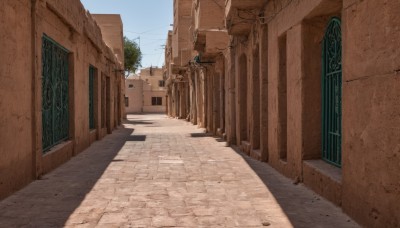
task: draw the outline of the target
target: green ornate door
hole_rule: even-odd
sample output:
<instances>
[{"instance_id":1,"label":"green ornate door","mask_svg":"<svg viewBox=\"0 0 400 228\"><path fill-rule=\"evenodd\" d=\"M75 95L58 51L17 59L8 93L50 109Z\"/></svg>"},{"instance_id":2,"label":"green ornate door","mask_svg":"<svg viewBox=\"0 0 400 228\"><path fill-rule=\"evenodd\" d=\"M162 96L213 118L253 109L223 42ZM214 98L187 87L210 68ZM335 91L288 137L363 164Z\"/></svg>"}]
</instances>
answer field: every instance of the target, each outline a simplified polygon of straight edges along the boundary
<instances>
[{"instance_id":1,"label":"green ornate door","mask_svg":"<svg viewBox=\"0 0 400 228\"><path fill-rule=\"evenodd\" d=\"M322 71L322 148L322 158L326 161L336 166L341 167L341 141L342 131L341 127L342 107L342 50L341 27L341 21L337 18L332 18L330 21L326 30L323 42Z\"/></svg>"},{"instance_id":2,"label":"green ornate door","mask_svg":"<svg viewBox=\"0 0 400 228\"><path fill-rule=\"evenodd\" d=\"M42 37L42 146L44 154L53 146L69 138L69 85L68 62L68 51L53 40L45 35Z\"/></svg>"}]
</instances>

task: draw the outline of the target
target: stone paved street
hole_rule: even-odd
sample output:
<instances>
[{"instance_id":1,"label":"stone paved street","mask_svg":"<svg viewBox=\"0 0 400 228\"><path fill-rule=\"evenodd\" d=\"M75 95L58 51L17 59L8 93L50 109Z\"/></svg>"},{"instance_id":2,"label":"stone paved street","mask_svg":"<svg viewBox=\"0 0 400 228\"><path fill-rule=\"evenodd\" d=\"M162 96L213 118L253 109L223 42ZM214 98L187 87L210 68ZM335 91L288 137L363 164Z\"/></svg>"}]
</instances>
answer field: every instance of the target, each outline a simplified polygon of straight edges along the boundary
<instances>
[{"instance_id":1,"label":"stone paved street","mask_svg":"<svg viewBox=\"0 0 400 228\"><path fill-rule=\"evenodd\" d=\"M74 158L69 162L0 203L0 227L189 227L266 227L359 227L349 217L343 214L340 209L312 192L300 184L296 185L267 165L251 159L234 150L217 138L207 136L202 130L182 120L170 119L162 115L129 115L125 125L101 141L95 143L84 152Z\"/></svg>"}]
</instances>

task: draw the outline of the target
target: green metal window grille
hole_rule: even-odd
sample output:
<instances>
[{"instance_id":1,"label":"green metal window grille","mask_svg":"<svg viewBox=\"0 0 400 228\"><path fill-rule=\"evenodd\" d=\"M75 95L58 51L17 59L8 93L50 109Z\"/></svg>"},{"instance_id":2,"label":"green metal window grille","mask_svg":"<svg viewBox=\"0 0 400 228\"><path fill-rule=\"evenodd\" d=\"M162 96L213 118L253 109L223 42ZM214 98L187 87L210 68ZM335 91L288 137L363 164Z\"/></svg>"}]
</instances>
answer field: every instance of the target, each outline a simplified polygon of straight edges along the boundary
<instances>
[{"instance_id":1,"label":"green metal window grille","mask_svg":"<svg viewBox=\"0 0 400 228\"><path fill-rule=\"evenodd\" d=\"M342 131L341 127L342 109L342 49L341 26L341 21L337 18L332 18L328 24L323 41L322 70L322 148L322 156L323 160L336 166L341 167L341 139Z\"/></svg>"},{"instance_id":2,"label":"green metal window grille","mask_svg":"<svg viewBox=\"0 0 400 228\"><path fill-rule=\"evenodd\" d=\"M92 66L90 66L89 69L89 127L90 129L94 129L95 128L94 111L94 86L95 68Z\"/></svg>"},{"instance_id":3,"label":"green metal window grille","mask_svg":"<svg viewBox=\"0 0 400 228\"><path fill-rule=\"evenodd\" d=\"M69 135L69 86L68 57L69 51L58 44L53 40L45 35L42 37L42 141L43 153L46 153L50 148L59 143L68 139Z\"/></svg>"}]
</instances>

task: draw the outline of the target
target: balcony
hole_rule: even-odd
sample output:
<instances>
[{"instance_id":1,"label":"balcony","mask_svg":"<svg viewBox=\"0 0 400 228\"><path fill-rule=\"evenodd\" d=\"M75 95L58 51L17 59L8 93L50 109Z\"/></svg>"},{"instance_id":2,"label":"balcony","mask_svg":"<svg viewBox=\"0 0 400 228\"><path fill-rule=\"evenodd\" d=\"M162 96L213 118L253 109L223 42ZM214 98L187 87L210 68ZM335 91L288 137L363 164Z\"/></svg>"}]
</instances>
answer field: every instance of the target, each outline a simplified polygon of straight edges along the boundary
<instances>
[{"instance_id":1,"label":"balcony","mask_svg":"<svg viewBox=\"0 0 400 228\"><path fill-rule=\"evenodd\" d=\"M226 0L220 0L210 1L212 0L204 1L199 1L197 0L195 4L193 5L194 9L194 13L193 18L195 21L195 30L219 29L221 30L225 28L224 21L224 1Z\"/></svg>"},{"instance_id":2,"label":"balcony","mask_svg":"<svg viewBox=\"0 0 400 228\"><path fill-rule=\"evenodd\" d=\"M263 7L268 0L226 0L225 3L226 29L227 27L229 35L238 35L236 36L244 35L248 35L256 19L260 9Z\"/></svg>"},{"instance_id":3,"label":"balcony","mask_svg":"<svg viewBox=\"0 0 400 228\"><path fill-rule=\"evenodd\" d=\"M229 38L228 34L226 30L213 30L209 30L201 31L199 30L195 32L194 37L195 35L194 49L199 52L202 53L215 54L219 53L227 48L229 44Z\"/></svg>"},{"instance_id":4,"label":"balcony","mask_svg":"<svg viewBox=\"0 0 400 228\"><path fill-rule=\"evenodd\" d=\"M193 20L194 20L192 24L193 28L191 32L193 45L195 50L201 53L218 53L227 47L229 38L226 29L225 31L224 16L224 8L225 0L221 0L205 1L196 0L193 5L192 13L193 15Z\"/></svg>"}]
</instances>

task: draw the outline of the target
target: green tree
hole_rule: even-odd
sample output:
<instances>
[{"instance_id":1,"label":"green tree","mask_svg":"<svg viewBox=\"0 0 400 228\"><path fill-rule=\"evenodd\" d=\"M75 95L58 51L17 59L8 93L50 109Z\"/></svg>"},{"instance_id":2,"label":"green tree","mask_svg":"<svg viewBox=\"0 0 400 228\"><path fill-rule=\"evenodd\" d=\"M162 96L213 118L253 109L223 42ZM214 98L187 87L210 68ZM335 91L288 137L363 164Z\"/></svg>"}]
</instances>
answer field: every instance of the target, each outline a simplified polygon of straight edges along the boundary
<instances>
[{"instance_id":1,"label":"green tree","mask_svg":"<svg viewBox=\"0 0 400 228\"><path fill-rule=\"evenodd\" d=\"M124 58L125 64L124 69L127 74L128 75L135 72L140 67L141 67L142 54L139 45L134 41L124 36Z\"/></svg>"}]
</instances>

